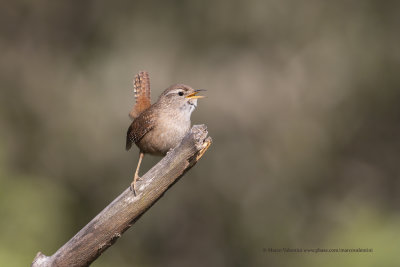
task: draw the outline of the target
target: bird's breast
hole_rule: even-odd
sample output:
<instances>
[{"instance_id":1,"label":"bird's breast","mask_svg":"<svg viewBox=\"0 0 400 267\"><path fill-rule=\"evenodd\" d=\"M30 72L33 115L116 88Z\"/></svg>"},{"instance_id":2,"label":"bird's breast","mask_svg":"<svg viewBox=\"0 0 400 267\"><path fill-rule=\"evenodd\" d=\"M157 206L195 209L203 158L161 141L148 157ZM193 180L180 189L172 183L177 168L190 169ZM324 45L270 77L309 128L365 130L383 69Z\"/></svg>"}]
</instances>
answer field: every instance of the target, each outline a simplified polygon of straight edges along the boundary
<instances>
[{"instance_id":1,"label":"bird's breast","mask_svg":"<svg viewBox=\"0 0 400 267\"><path fill-rule=\"evenodd\" d=\"M152 131L146 134L139 143L139 147L146 153L157 155L165 155L170 149L174 148L178 145L189 130L191 122L189 117L189 119L178 115L174 116L168 115L162 115L158 118Z\"/></svg>"}]
</instances>

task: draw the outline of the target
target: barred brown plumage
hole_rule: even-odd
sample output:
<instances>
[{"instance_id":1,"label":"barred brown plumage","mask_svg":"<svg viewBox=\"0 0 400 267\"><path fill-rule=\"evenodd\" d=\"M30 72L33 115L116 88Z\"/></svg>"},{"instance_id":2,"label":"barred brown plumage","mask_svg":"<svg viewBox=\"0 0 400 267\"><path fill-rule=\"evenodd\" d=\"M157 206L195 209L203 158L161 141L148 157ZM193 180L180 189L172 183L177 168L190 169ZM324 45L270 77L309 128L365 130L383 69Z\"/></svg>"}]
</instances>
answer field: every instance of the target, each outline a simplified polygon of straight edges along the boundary
<instances>
[{"instance_id":1,"label":"barred brown plumage","mask_svg":"<svg viewBox=\"0 0 400 267\"><path fill-rule=\"evenodd\" d=\"M140 141L146 133L152 130L154 126L154 119L152 115L152 113L149 108L143 112L133 121L128 129L127 133L126 144L126 150L130 149L133 143L136 143Z\"/></svg>"},{"instance_id":2,"label":"barred brown plumage","mask_svg":"<svg viewBox=\"0 0 400 267\"><path fill-rule=\"evenodd\" d=\"M141 112L142 112L151 106L150 85L150 81L149 77L148 72L144 71L140 71L135 77L133 81L134 92L135 100L135 104L129 115L132 119L134 119L139 116Z\"/></svg>"}]
</instances>

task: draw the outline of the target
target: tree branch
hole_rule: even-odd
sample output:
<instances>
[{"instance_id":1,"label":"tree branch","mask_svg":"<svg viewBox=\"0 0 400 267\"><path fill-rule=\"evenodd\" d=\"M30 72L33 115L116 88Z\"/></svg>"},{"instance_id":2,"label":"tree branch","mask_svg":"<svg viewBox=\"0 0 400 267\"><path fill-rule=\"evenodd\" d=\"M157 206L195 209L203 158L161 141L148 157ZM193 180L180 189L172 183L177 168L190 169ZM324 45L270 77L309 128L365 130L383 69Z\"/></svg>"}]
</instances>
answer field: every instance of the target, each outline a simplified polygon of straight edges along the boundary
<instances>
[{"instance_id":1,"label":"tree branch","mask_svg":"<svg viewBox=\"0 0 400 267\"><path fill-rule=\"evenodd\" d=\"M206 136L208 133L205 125L195 125L185 137L182 141L180 145L171 151L157 164L144 175L141 180L137 182L137 194L135 197L132 191L128 188L93 219L71 239L59 249L56 253L51 256L46 256L40 252L38 252L31 266L35 267L52 266L87 266L95 260L109 247L133 224L181 177L192 167L194 166L211 144L211 138Z\"/></svg>"}]
</instances>

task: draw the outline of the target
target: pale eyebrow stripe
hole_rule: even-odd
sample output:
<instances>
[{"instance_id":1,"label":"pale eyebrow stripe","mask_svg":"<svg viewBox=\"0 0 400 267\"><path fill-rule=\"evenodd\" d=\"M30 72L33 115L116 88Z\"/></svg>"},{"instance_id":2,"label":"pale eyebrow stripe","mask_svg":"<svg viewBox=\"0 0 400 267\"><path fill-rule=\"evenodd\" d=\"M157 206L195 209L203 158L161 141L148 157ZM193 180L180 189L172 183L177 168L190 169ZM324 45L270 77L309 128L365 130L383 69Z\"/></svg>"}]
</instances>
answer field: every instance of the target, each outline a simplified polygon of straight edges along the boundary
<instances>
[{"instance_id":1,"label":"pale eyebrow stripe","mask_svg":"<svg viewBox=\"0 0 400 267\"><path fill-rule=\"evenodd\" d=\"M166 94L167 95L180 92L180 91L184 91L181 89L176 89L172 91L171 91Z\"/></svg>"}]
</instances>

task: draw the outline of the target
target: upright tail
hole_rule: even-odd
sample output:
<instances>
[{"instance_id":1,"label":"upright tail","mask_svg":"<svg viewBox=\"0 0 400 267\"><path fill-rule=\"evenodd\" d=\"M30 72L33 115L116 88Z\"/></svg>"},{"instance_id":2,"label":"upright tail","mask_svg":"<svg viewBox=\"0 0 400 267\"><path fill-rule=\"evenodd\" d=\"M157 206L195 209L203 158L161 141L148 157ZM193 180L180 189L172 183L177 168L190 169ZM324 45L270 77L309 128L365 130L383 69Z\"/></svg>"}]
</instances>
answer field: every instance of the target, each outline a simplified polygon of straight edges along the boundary
<instances>
[{"instance_id":1,"label":"upright tail","mask_svg":"<svg viewBox=\"0 0 400 267\"><path fill-rule=\"evenodd\" d=\"M144 71L141 71L136 75L133 81L134 93L136 102L133 108L129 114L131 118L131 119L135 119L139 114L151 106L150 85L150 81L148 72Z\"/></svg>"}]
</instances>

